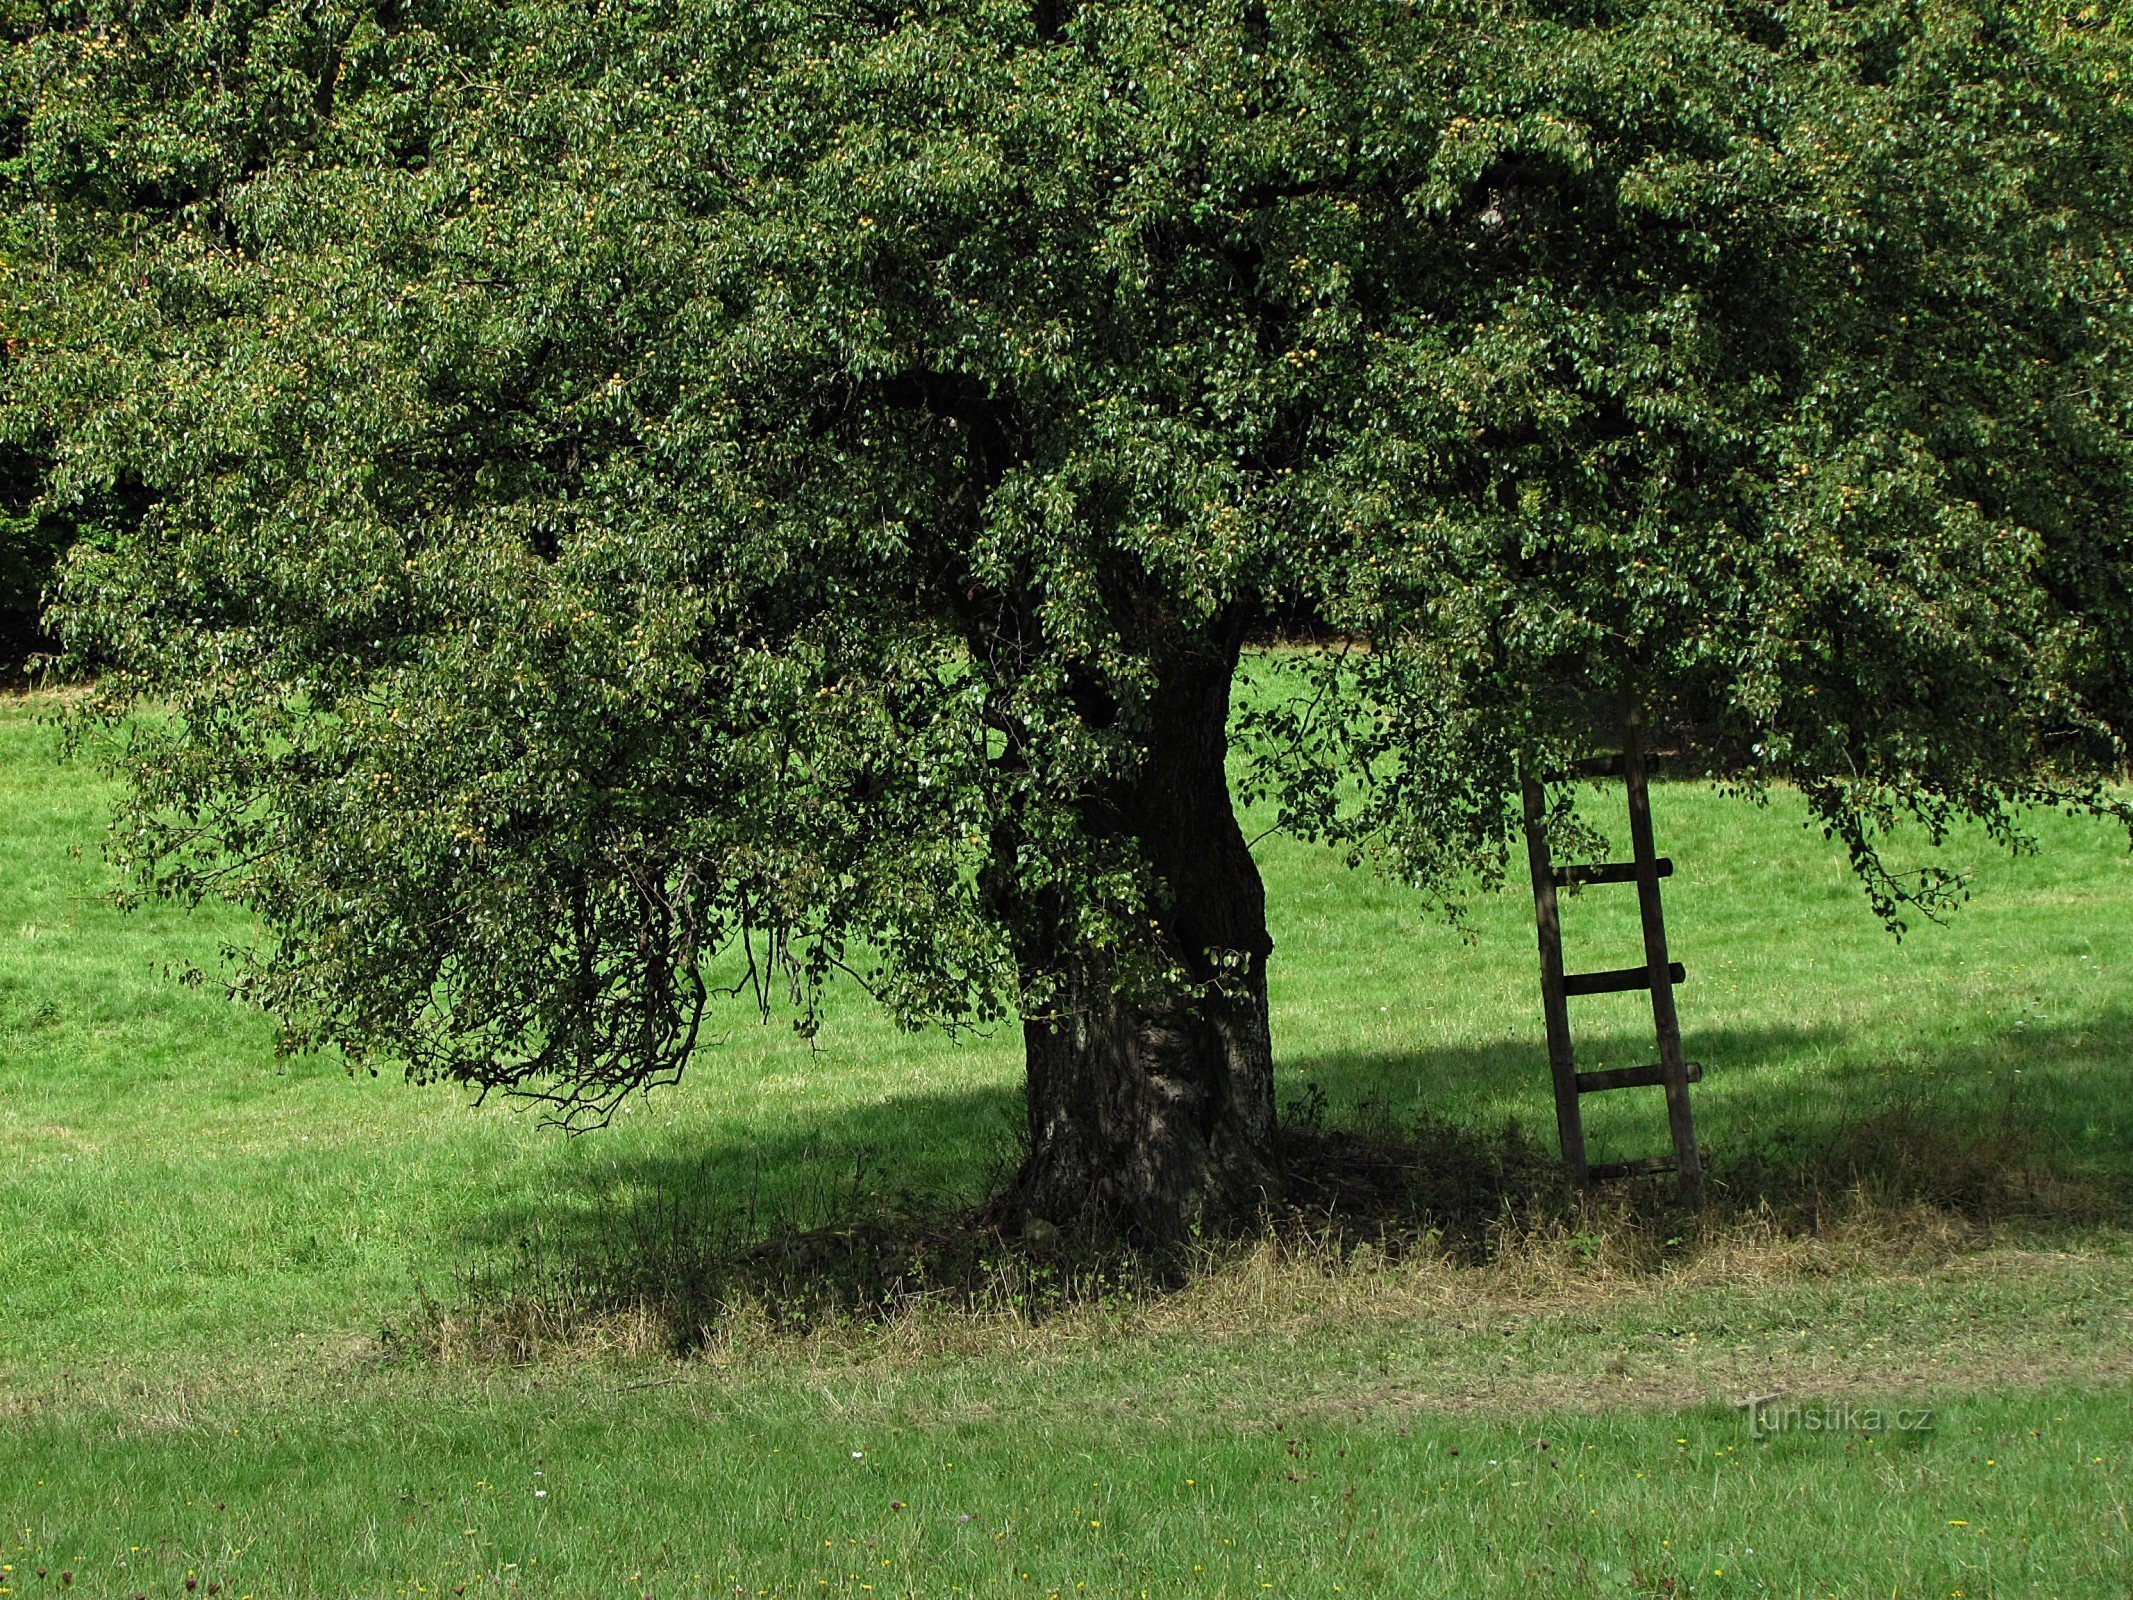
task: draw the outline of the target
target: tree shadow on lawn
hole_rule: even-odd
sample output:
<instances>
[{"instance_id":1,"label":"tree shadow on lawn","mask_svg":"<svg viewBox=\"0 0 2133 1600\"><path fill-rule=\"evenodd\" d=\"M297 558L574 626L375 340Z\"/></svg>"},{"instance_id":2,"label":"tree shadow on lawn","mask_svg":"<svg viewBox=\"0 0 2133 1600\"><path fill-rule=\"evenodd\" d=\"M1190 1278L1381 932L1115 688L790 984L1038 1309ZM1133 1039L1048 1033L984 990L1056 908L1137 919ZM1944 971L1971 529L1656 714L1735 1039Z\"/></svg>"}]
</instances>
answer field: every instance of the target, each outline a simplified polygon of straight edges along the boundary
<instances>
[{"instance_id":1,"label":"tree shadow on lawn","mask_svg":"<svg viewBox=\"0 0 2133 1600\"><path fill-rule=\"evenodd\" d=\"M1539 1052L1515 1043L1317 1057L1286 1064L1283 1140L1286 1192L1249 1234L1153 1256L1093 1235L1033 1238L1007 1229L996 1204L1017 1157L1018 1097L1005 1088L903 1096L826 1115L805 1137L702 1142L630 1155L564 1176L551 1193L491 1210L462 1240L475 1262L395 1336L428 1353L516 1361L567 1349L689 1352L734 1326L881 1328L921 1309L1032 1321L1090 1303L1163 1294L1216 1270L1235 1251L1268 1245L1333 1268L1366 1244L1377 1262L1418 1255L1478 1265L1543 1238L1576 1239L1604 1230L1624 1257L1658 1264L1743 1222L1804 1234L1863 1208L1913 1215L1919 1207L2041 1238L2133 1218L2133 1110L2125 1093L2133 1054L2133 1012L2114 1012L2077 1025L2040 1027L1887 1065L1830 1058L1834 1029L1702 1030L1688 1042L1710 1069L1697 1097L1700 1133L1713 1151L1711 1205L1685 1217L1664 1177L1578 1194L1562 1177ZM955 1193L907 1186L896 1152L940 1146L944 1136L968 1138L973 1183ZM1629 1097L1654 1148L1664 1148L1664 1110L1655 1090ZM1420 1085L1422 1106L1453 1102L1469 1114L1390 1113ZM1332 1082L1358 1111L1337 1120L1311 1085ZM1621 1060L1627 1041L1593 1038L1594 1055ZM1485 1122L1486 1088L1498 1084L1499 1121Z\"/></svg>"},{"instance_id":2,"label":"tree shadow on lawn","mask_svg":"<svg viewBox=\"0 0 2133 1600\"><path fill-rule=\"evenodd\" d=\"M1795 1063L1764 1071L1737 1068L1707 1077L1698 1117L1716 1151L1715 1171L1734 1203L1821 1204L1833 1195L1860 1194L1890 1203L1923 1202L1958 1214L2029 1225L2040 1235L2070 1228L2133 1223L2133 1010L2116 1008L2075 1022L2021 1025L1990 1036L1907 1046L1895 1059Z\"/></svg>"},{"instance_id":3,"label":"tree shadow on lawn","mask_svg":"<svg viewBox=\"0 0 2133 1600\"><path fill-rule=\"evenodd\" d=\"M1684 1052L1706 1069L1691 1098L1718 1205L1815 1212L1835 1196L1865 1193L1890 1202L1923 1202L1971 1215L2022 1216L2078 1223L2119 1218L2133 1212L2133 1009L2117 1008L2073 1022L2011 1025L1988 1038L1908 1043L1894 1059L1865 1057L1834 1026L1690 1030ZM1472 1129L1498 1125L1555 1150L1553 1099L1541 1043L1509 1042L1379 1053L1339 1052L1287 1064L1291 1080L1324 1087L1331 1104L1354 1109L1324 1120L1379 1138L1394 1137L1406 1118L1449 1118ZM1583 1099L1588 1149L1595 1161L1667 1151L1664 1101L1658 1089L1636 1089ZM1655 1051L1648 1037L1590 1033L1580 1039L1580 1064L1648 1061ZM1660 1177L1635 1187L1664 1188L1671 1181Z\"/></svg>"},{"instance_id":4,"label":"tree shadow on lawn","mask_svg":"<svg viewBox=\"0 0 2133 1600\"><path fill-rule=\"evenodd\" d=\"M1326 1095L1329 1120L1366 1129L1428 1115L1475 1123L1515 1119L1543 1131L1553 1140L1554 1114L1547 1052L1536 1021L1535 1037L1469 1045L1426 1045L1407 1050L1375 1051L1340 1050L1286 1060L1281 1065L1282 1077L1308 1097L1314 1085ZM1795 1059L1835 1043L1835 1030L1827 1028L1700 1029L1684 1035L1688 1058L1727 1069ZM1579 1031L1576 1054L1580 1068L1626 1065L1655 1059L1656 1047L1649 1033ZM1583 1101L1588 1121L1601 1106L1641 1102L1636 1092Z\"/></svg>"}]
</instances>

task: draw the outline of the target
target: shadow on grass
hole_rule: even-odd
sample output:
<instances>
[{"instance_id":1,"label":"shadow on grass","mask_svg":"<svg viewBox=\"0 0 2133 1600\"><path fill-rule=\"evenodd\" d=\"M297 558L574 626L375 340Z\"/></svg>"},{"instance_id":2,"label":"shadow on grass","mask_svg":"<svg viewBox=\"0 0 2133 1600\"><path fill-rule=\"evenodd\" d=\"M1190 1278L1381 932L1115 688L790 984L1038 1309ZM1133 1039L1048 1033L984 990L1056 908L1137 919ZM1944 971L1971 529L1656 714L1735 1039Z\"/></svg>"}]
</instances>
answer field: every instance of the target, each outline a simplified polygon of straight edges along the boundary
<instances>
[{"instance_id":1,"label":"shadow on grass","mask_svg":"<svg viewBox=\"0 0 2133 1600\"><path fill-rule=\"evenodd\" d=\"M1548 1062L1536 1015L1536 1037L1470 1046L1431 1046L1392 1052L1338 1051L1282 1062L1283 1076L1293 1082L1321 1085L1335 1105L1354 1109L1342 1118L1372 1126L1403 1115L1438 1114L1466 1120L1491 1110L1506 1114L1514 1108L1553 1128ZM1706 1028L1688 1032L1683 1038L1688 1058L1731 1071L1753 1072L1762 1064L1801 1057L1838 1043L1834 1028L1736 1029ZM1579 1031L1577 1045L1579 1066L1618 1065L1654 1059L1655 1044L1649 1034Z\"/></svg>"},{"instance_id":2,"label":"shadow on grass","mask_svg":"<svg viewBox=\"0 0 2133 1600\"><path fill-rule=\"evenodd\" d=\"M2133 1057L2133 1011L2065 1027L2037 1027L1878 1073L1870 1062L1804 1063L1836 1040L1823 1030L1701 1032L1691 1047L1713 1065L1697 1108L1714 1155L1710 1205L1689 1217L1663 1177L1580 1195L1563 1179L1551 1127L1388 1112L1409 1087L1471 1107L1495 1074L1534 1074L1534 1051L1510 1046L1334 1056L1285 1064L1283 1082L1306 1086L1283 1106L1284 1193L1247 1233L1155 1255L1092 1236L1030 1238L1003 1228L998 1196L1012 1171L1020 1106L1006 1090L915 1096L841 1111L803 1140L702 1146L627 1159L533 1204L493 1212L466 1241L481 1260L389 1340L429 1354L519 1361L562 1350L686 1353L726 1337L737 1324L789 1333L838 1328L877 1331L921 1312L1033 1322L1079 1307L1160 1296L1220 1269L1236 1252L1269 1246L1332 1271L1362 1248L1378 1263L1418 1256L1479 1267L1543 1241L1611 1240L1612 1257L1654 1269L1750 1220L1763 1231L1809 1236L1838 1216L1938 1214L1957 1227L1995 1227L2041 1237L2133 1218L2127 1073ZM893 1154L959 1133L970 1140L973 1183L959 1195L902 1186ZM1354 1114L1335 1120L1318 1083L1361 1091ZM1649 1093L1654 1140L1665 1132L1657 1093Z\"/></svg>"},{"instance_id":3,"label":"shadow on grass","mask_svg":"<svg viewBox=\"0 0 2133 1600\"><path fill-rule=\"evenodd\" d=\"M1832 1027L1691 1030L1685 1052L1707 1068L1694 1095L1699 1132L1715 1182L1718 1204L1814 1213L1836 1195L1865 1193L1889 1203L1925 1203L1968 1215L2084 1222L2117 1218L2133 1210L2133 1009L2119 1008L2065 1024L2015 1020L1988 1038L1907 1046L1896 1060L1864 1055ZM1474 1128L1512 1117L1552 1152L1555 1142L1545 1052L1538 1044L1508 1043L1375 1054L1343 1052L1287 1064L1291 1078L1326 1088L1352 1112L1330 1119L1379 1137L1397 1136L1395 1107L1414 1105ZM1597 1122L1614 1136L1631 1126L1647 1154L1665 1149L1667 1125L1660 1091L1642 1088L1583 1101L1589 1134ZM1609 1034L1581 1038L1580 1060L1618 1063L1651 1058L1650 1039Z\"/></svg>"},{"instance_id":4,"label":"shadow on grass","mask_svg":"<svg viewBox=\"0 0 2133 1600\"><path fill-rule=\"evenodd\" d=\"M2017 1024L1992 1037L1917 1051L1889 1063L1854 1059L1773 1074L1734 1073L1714 1085L1715 1171L1736 1203L1801 1204L1852 1191L1887 1200L1923 1202L1961 1215L2072 1226L2133 1220L2133 1010L2115 1009L2072 1024Z\"/></svg>"}]
</instances>

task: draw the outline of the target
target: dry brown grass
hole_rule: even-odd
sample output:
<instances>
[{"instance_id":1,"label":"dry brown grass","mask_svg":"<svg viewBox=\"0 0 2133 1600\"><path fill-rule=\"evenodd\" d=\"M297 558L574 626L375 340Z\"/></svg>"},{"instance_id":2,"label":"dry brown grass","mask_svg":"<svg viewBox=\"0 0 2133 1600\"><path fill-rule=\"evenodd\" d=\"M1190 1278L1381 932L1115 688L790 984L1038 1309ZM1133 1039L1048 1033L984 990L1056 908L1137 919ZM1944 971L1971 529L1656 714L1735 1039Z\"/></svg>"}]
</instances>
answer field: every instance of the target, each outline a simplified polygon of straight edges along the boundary
<instances>
[{"instance_id":1,"label":"dry brown grass","mask_svg":"<svg viewBox=\"0 0 2133 1600\"><path fill-rule=\"evenodd\" d=\"M983 1276L923 1283L909 1256L891 1294L878 1279L855 1301L855 1281L725 1268L717 1287L640 1280L639 1293L553 1269L512 1282L474 1275L379 1337L314 1341L271 1363L206 1373L84 1372L55 1392L0 1394L0 1414L24 1417L93 1400L125 1412L132 1427L156 1430L299 1391L326 1397L377 1380L452 1390L554 1385L573 1390L769 1381L845 1392L860 1408L911 1406L911 1385L949 1371L1038 1374L1088 1363L1125 1375L1178 1350L1228 1351L1219 1382L1152 1400L1136 1383L1076 1397L1075 1406L1151 1417L1171 1403L1208 1415L1384 1415L1418 1411L1515 1414L1734 1403L1747 1396L1959 1395L1977 1390L2133 1382L2133 1260L2118 1229L2047 1240L2030 1219L1982 1216L1860 1189L1804 1213L1762 1204L1687 1218L1643 1194L1610 1194L1493 1218L1469 1233L1440 1228L1374 1237L1292 1212L1268 1218L1259 1232L1163 1260L1041 1256L965 1229ZM752 1253L786 1262L878 1259L887 1239L912 1249L916 1225L884 1218L864 1249L859 1231L755 1245ZM975 1415L989 1402L962 1395L955 1405Z\"/></svg>"},{"instance_id":2,"label":"dry brown grass","mask_svg":"<svg viewBox=\"0 0 2133 1600\"><path fill-rule=\"evenodd\" d=\"M1483 1265L1355 1251L1331 1260L1270 1236L1231 1250L1171 1293L1084 1301L1035 1318L1009 1301L974 1310L918 1298L885 1324L838 1321L798 1330L760 1302L737 1302L678 1359L662 1316L653 1307L609 1307L558 1320L528 1304L433 1326L427 1352L446 1363L511 1361L612 1373L611 1383L723 1383L761 1372L846 1391L860 1409L905 1408L897 1383L946 1359L1048 1371L1095 1352L1126 1370L1144 1353L1234 1342L1249 1351L1248 1377L1196 1392L1083 1394L1075 1405L1156 1419L1174 1406L1204 1414L1362 1416L1445 1411L1530 1415L1628 1407L1738 1404L1748 1394L1802 1398L1925 1394L1946 1401L1974 1391L2133 1382L2133 1266L2122 1257L1997 1245L1960 1218L1861 1211L1809 1239L1752 1225L1726 1228L1658 1268L1585 1254L1563 1237L1532 1237ZM1296 1362L1282 1353L1336 1346L1372 1350L1370 1363ZM1804 1319L1792 1293L1804 1286L1838 1291ZM957 1415L981 1415L985 1400L957 1399Z\"/></svg>"},{"instance_id":3,"label":"dry brown grass","mask_svg":"<svg viewBox=\"0 0 2133 1600\"><path fill-rule=\"evenodd\" d=\"M2052 1250L2036 1213L1953 1205L1864 1183L1806 1204L1718 1204L1692 1218L1671 1207L1661 1189L1572 1197L1545 1181L1496 1184L1493 1214L1282 1210L1256 1233L1157 1260L1073 1245L1040 1253L953 1217L927 1227L908 1220L764 1242L725 1260L698 1257L702 1278L538 1275L513 1284L470 1279L457 1301L429 1303L392 1348L445 1364L680 1361L682 1370L768 1362L801 1369L904 1369L941 1358L1047 1361L1085 1350L1196 1341L1307 1344L1333 1339L1406 1348L1432 1376L1321 1398L1324 1405L1585 1406L1863 1384L1952 1384L2126 1373L2133 1332L2121 1309L2130 1272L2111 1251ZM2057 1281L2073 1299L2120 1296L2121 1313L2080 1338L2011 1310L1981 1315L1972 1300L2033 1305ZM1723 1306L1746 1308L1741 1325L1715 1337L1639 1342L1630 1333L1673 1309L1704 1319ZM1829 1339L1797 1338L1787 1304L1804 1296L1849 1304ZM1481 1344L1561 1347L1510 1369L1480 1358Z\"/></svg>"}]
</instances>

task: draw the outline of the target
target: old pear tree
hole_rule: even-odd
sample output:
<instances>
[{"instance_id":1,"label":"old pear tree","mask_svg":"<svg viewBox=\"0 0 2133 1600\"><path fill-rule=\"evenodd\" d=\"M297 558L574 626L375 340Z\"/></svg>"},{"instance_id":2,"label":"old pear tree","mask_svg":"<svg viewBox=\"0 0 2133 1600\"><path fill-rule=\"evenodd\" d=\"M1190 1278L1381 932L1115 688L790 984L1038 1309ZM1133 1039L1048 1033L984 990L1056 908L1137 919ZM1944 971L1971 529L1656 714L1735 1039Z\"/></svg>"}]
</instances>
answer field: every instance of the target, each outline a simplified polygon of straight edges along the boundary
<instances>
[{"instance_id":1,"label":"old pear tree","mask_svg":"<svg viewBox=\"0 0 2133 1600\"><path fill-rule=\"evenodd\" d=\"M1522 765L1554 766L1634 701L1721 749L1746 781L1797 783L1889 916L1937 884L1883 870L1876 845L1901 818L1976 819L2012 840L2027 802L2108 807L2126 719L2129 129L2123 35L2093 14L1965 0L1770 4L1736 0L1046 0L271 3L101 0L55 7L12 78L16 337L7 406L53 440L47 504L126 491L146 509L75 550L56 620L126 740L119 851L140 891L234 897L266 930L235 981L307 1044L460 1084L541 1094L578 1119L682 1072L720 1006L813 1003L845 971L910 1025L1018 1018L1026 1039L1029 1146L1011 1205L1162 1240L1249 1210L1277 1185L1264 897L1228 783L1233 772L1293 830L1438 889L1502 869ZM88 249L38 174L91 157L114 177L125 248ZM1242 651L1270 617L1305 618L1328 645L1248 703L1232 698ZM100 135L88 110L123 89L128 120Z\"/></svg>"}]
</instances>

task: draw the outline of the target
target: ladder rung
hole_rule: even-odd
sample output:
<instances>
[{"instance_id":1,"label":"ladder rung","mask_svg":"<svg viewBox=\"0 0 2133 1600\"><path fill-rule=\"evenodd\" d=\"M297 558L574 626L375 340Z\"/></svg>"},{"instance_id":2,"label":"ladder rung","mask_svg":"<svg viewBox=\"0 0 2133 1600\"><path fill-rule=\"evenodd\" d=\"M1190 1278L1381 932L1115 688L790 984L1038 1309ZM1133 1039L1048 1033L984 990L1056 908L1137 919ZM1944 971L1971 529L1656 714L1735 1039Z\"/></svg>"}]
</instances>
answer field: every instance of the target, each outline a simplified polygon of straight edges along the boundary
<instances>
[{"instance_id":1,"label":"ladder rung","mask_svg":"<svg viewBox=\"0 0 2133 1600\"><path fill-rule=\"evenodd\" d=\"M1565 975L1562 989L1566 997L1631 991L1651 988L1649 967L1638 967ZM1681 984L1686 976L1682 963L1674 962L1667 969L1670 983Z\"/></svg>"},{"instance_id":2,"label":"ladder rung","mask_svg":"<svg viewBox=\"0 0 2133 1600\"><path fill-rule=\"evenodd\" d=\"M1564 866L1553 869L1553 877L1557 885L1565 887L1582 884L1611 884L1635 882L1639 875L1637 863L1631 862ZM1661 857L1654 862L1654 876L1663 879L1671 876L1674 869L1670 858Z\"/></svg>"},{"instance_id":3,"label":"ladder rung","mask_svg":"<svg viewBox=\"0 0 2133 1600\"><path fill-rule=\"evenodd\" d=\"M1576 1074L1577 1089L1582 1094L1632 1087L1661 1086L1666 1082L1663 1064L1656 1064L1583 1072ZM1684 1063L1686 1083L1701 1082L1702 1068L1698 1062Z\"/></svg>"},{"instance_id":4,"label":"ladder rung","mask_svg":"<svg viewBox=\"0 0 2133 1600\"><path fill-rule=\"evenodd\" d=\"M1676 1162L1671 1156L1657 1156L1624 1161L1593 1164L1587 1168L1589 1177L1594 1180L1602 1180L1671 1172L1676 1169Z\"/></svg>"}]
</instances>

